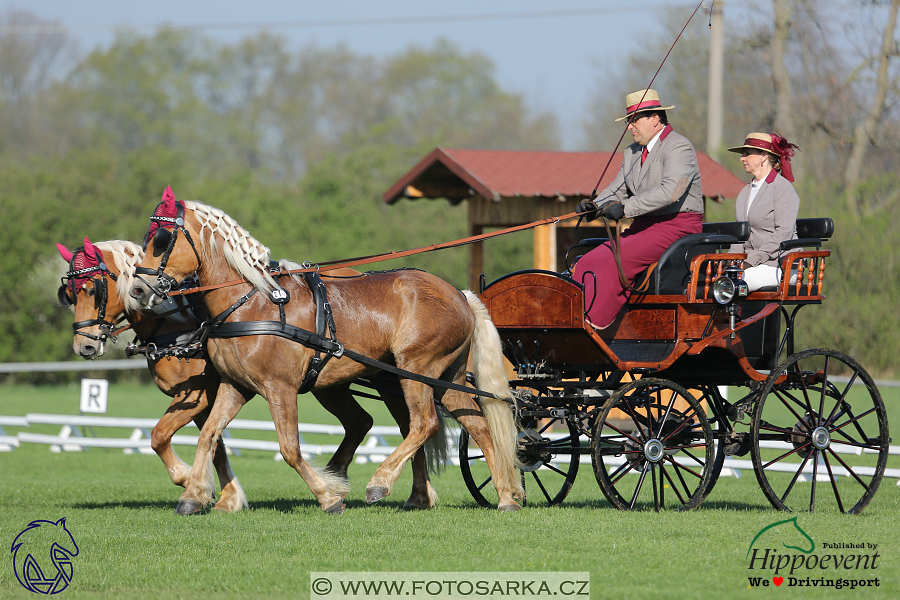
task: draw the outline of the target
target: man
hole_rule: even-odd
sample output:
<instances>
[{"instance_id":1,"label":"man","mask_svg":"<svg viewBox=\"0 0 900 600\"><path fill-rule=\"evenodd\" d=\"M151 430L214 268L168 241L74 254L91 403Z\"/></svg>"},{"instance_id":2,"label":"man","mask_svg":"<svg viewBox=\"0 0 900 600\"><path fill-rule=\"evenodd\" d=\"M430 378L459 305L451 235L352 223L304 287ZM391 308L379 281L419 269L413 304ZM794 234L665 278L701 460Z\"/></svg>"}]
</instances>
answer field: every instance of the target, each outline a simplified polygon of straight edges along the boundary
<instances>
[{"instance_id":1,"label":"man","mask_svg":"<svg viewBox=\"0 0 900 600\"><path fill-rule=\"evenodd\" d=\"M625 278L631 286L636 276L648 266L657 261L666 248L679 238L702 230L703 204L696 153L688 140L674 131L665 112L675 106L663 107L656 90L648 89L635 92L626 96L626 115L615 121L627 120L634 142L625 149L622 166L613 182L594 199L584 199L577 209L589 221L601 216L614 220L633 218L632 224L622 235L619 249ZM631 293L621 283L610 244L606 243L583 256L574 267L573 278L584 284L588 321L597 329L609 327Z\"/></svg>"}]
</instances>

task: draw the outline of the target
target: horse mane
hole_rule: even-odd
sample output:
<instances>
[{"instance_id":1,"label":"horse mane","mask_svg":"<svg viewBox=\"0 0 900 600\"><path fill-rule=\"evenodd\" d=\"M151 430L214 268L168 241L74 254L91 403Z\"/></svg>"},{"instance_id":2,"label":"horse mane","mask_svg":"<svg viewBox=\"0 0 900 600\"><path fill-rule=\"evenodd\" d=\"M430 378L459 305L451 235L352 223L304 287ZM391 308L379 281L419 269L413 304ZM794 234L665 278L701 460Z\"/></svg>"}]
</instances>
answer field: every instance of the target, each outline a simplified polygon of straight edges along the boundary
<instances>
[{"instance_id":1,"label":"horse mane","mask_svg":"<svg viewBox=\"0 0 900 600\"><path fill-rule=\"evenodd\" d=\"M268 272L270 250L254 238L232 218L219 209L194 201L184 201L185 209L193 211L201 225L201 230L209 230L209 235L201 235L201 249L209 257L223 256L227 263L259 290L267 293L278 285ZM219 238L223 243L220 249Z\"/></svg>"},{"instance_id":2,"label":"horse mane","mask_svg":"<svg viewBox=\"0 0 900 600\"><path fill-rule=\"evenodd\" d=\"M131 297L130 292L134 284L136 267L141 263L144 257L144 252L140 246L132 242L119 240L112 240L103 242L98 242L94 245L107 255L111 255L116 268L119 273L116 288L119 298L123 303L127 312L136 312L140 310L139 300Z\"/></svg>"}]
</instances>

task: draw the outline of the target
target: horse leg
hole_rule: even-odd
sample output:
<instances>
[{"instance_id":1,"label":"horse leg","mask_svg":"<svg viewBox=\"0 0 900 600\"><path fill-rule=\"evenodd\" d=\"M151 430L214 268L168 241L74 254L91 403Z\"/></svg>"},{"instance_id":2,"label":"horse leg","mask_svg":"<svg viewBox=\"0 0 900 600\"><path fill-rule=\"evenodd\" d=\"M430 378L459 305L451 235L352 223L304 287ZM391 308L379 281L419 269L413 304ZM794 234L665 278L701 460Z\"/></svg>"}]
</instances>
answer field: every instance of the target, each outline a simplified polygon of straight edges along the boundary
<instances>
[{"instance_id":1,"label":"horse leg","mask_svg":"<svg viewBox=\"0 0 900 600\"><path fill-rule=\"evenodd\" d=\"M281 453L286 463L297 471L307 484L325 512L340 514L345 510L344 499L349 492L349 485L345 477L317 469L304 460L301 453L297 425L297 390L278 382L269 382L265 393L276 429Z\"/></svg>"},{"instance_id":2,"label":"horse leg","mask_svg":"<svg viewBox=\"0 0 900 600\"><path fill-rule=\"evenodd\" d=\"M205 506L212 503L214 495L212 460L213 453L224 429L253 394L240 391L229 379L224 379L219 386L217 396L209 415L201 430L193 467L185 491L179 500L175 514L184 515L198 512Z\"/></svg>"},{"instance_id":3,"label":"horse leg","mask_svg":"<svg viewBox=\"0 0 900 600\"><path fill-rule=\"evenodd\" d=\"M412 460L413 482L411 494L404 506L404 510L428 509L437 505L439 498L429 479L427 464L427 457L423 446L416 452ZM409 410L402 397L385 392L380 392L381 397L397 423L404 438L408 436L410 421Z\"/></svg>"},{"instance_id":4,"label":"horse leg","mask_svg":"<svg viewBox=\"0 0 900 600\"><path fill-rule=\"evenodd\" d=\"M153 429L151 435L151 446L164 464L174 484L184 488L191 474L191 466L183 461L174 450L171 444L171 439L175 432L179 430L201 413L209 410L204 401L202 407L197 398L191 398L190 390L181 390L176 394L167 410Z\"/></svg>"},{"instance_id":5,"label":"horse leg","mask_svg":"<svg viewBox=\"0 0 900 600\"><path fill-rule=\"evenodd\" d=\"M409 422L408 432L403 441L396 449L378 468L367 486L366 503L373 503L389 495L405 464L411 459L427 440L438 431L439 425L437 414L433 402L433 391L428 385L404 378L401 382L408 410ZM418 372L415 367L403 366L412 372Z\"/></svg>"},{"instance_id":6,"label":"horse leg","mask_svg":"<svg viewBox=\"0 0 900 600\"><path fill-rule=\"evenodd\" d=\"M319 403L339 420L345 431L344 437L336 452L326 466L327 470L347 480L347 469L353 458L356 451L373 425L373 420L370 414L365 411L351 394L349 384L312 391Z\"/></svg>"},{"instance_id":7,"label":"horse leg","mask_svg":"<svg viewBox=\"0 0 900 600\"><path fill-rule=\"evenodd\" d=\"M512 511L522 508L515 499L520 486L515 485L515 481L509 481L507 470L496 468L496 455L493 442L486 418L482 410L470 395L452 390L447 390L441 401L451 414L465 429L483 453L492 477L492 481L498 493L498 509Z\"/></svg>"}]
</instances>

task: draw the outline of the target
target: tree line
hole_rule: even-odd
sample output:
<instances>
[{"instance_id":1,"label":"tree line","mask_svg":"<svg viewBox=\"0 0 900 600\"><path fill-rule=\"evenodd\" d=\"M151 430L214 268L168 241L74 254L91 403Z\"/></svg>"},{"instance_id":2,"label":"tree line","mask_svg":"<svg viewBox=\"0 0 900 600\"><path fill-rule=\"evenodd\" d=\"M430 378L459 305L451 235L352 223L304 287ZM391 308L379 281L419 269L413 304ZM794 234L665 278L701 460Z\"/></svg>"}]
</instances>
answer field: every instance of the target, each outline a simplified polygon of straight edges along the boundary
<instances>
[{"instance_id":1,"label":"tree line","mask_svg":"<svg viewBox=\"0 0 900 600\"><path fill-rule=\"evenodd\" d=\"M42 23L33 13L12 10L0 18L0 277L0 362L71 360L71 313L55 304L56 289L66 266L55 250L56 241L74 248L85 238L140 240L163 189L171 184L178 199L194 199L222 208L272 250L275 258L321 261L425 245L462 237L466 232L465 208L440 201L403 202L387 207L380 194L433 147L559 150L559 129L554 115L530 110L521 96L500 89L490 59L441 40L382 58L356 54L344 47L293 49L279 36L259 32L230 45L198 34L162 28L150 35L120 33L109 47L81 55L65 32L21 33L22 26ZM797 186L802 197L801 216L832 216L837 226L825 285L829 299L800 318L800 344L834 347L858 358L869 369L886 377L897 373L899 295L897 251L898 144L896 43L884 53L885 23L855 40L861 57L855 62L837 50L833 31L846 24L821 19L814 2L791 1L788 21L735 26L726 36L726 141L740 142L747 132L779 130L802 147ZM617 71L604 72L585 117L586 148L611 149L621 132L611 120L620 114L623 95L645 85L684 19L678 9L660 15L666 35L630 55ZM704 150L707 41L705 24L688 29L654 86L679 107L670 115L676 128ZM531 265L531 235L516 234L488 241L486 270L494 275ZM465 284L465 249L420 255L402 263L428 270L458 286ZM772 66L780 59L789 75L790 115L782 114ZM710 205L707 220L733 220L733 204ZM855 184L845 168L861 147L863 158ZM66 374L30 374L7 379L48 381L68 378ZM882 109L873 106L883 79L887 81ZM784 36L780 57L771 53L776 36ZM892 15L891 5L858 7ZM722 162L739 174L739 163Z\"/></svg>"}]
</instances>

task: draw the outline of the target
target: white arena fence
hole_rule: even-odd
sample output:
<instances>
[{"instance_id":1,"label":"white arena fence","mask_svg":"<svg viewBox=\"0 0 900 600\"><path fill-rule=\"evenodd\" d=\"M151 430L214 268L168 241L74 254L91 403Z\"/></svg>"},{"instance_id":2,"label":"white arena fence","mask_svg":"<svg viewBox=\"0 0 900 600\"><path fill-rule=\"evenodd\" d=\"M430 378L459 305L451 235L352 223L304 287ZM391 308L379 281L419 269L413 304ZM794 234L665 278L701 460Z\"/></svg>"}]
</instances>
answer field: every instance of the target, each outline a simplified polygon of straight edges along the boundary
<instances>
[{"instance_id":1,"label":"white arena fence","mask_svg":"<svg viewBox=\"0 0 900 600\"><path fill-rule=\"evenodd\" d=\"M150 432L159 420L151 418L129 418L86 415L62 415L30 413L24 416L0 416L0 452L16 450L23 443L46 444L52 452L82 451L89 448L121 448L125 454L154 454L151 445ZM0 373L68 370L73 371L146 368L144 360L108 360L110 361L35 363L0 363ZM275 460L282 460L277 441L238 438L233 435L238 431L262 431L275 432L274 422L234 419L222 435L229 453L237 453L241 450L257 450L273 452ZM399 428L394 426L376 426L371 429L365 441L356 451L357 463L381 462L397 448L387 442L388 437L401 438ZM298 423L301 451L306 458L332 454L337 450L338 444L311 444L306 442L304 435L344 436L344 430L340 426ZM752 460L729 457L724 460L722 475L740 478L743 470L753 470ZM28 428L32 425L59 426L61 431L56 435L22 431L14 435L5 434L3 427ZM448 457L451 463L458 466L458 429L448 431ZM99 437L94 432L94 427L132 430L128 437ZM198 439L196 435L173 435L172 445L196 446ZM863 449L834 445L835 453L861 456ZM900 487L900 468L886 468L884 477L896 479ZM765 442L763 447L790 450L790 444L779 442ZM808 464L798 481L810 481L813 471L813 464ZM859 475L870 475L874 470L871 466L851 466ZM899 381L875 381L879 387L900 387ZM843 467L838 466L831 469L840 476L851 476ZM775 470L782 469L787 472L796 472L796 465L785 464ZM889 446L890 456L900 455L900 446ZM590 455L581 455L580 463L591 463ZM558 439L566 434L548 433L547 437ZM196 426L191 422L186 428L196 430ZM614 461L607 461L612 465L620 464Z\"/></svg>"}]
</instances>

